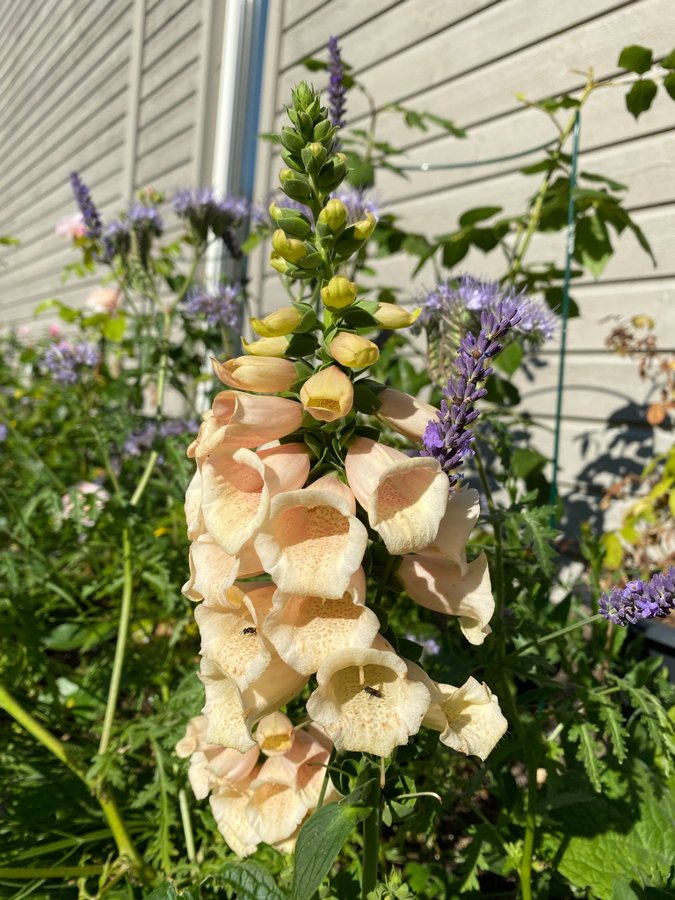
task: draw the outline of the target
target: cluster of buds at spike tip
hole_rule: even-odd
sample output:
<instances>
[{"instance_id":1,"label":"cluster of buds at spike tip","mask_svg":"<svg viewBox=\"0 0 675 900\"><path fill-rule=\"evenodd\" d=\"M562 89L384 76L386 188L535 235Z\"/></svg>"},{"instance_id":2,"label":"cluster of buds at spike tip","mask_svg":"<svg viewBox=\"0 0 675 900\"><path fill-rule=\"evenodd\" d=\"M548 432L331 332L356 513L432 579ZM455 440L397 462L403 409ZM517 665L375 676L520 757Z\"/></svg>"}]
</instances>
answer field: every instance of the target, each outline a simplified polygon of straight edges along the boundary
<instances>
[{"instance_id":1,"label":"cluster of buds at spike tip","mask_svg":"<svg viewBox=\"0 0 675 900\"><path fill-rule=\"evenodd\" d=\"M365 371L378 360L377 331L411 326L420 312L360 297L356 283L338 272L346 253L369 238L376 223L368 219L349 226L343 204L330 198L320 178L332 159L333 130L313 90L302 84L294 93L290 127L281 135L288 171L308 187L307 214L273 205L275 267L314 281L300 300L250 322L257 339L243 343L245 354L213 365L226 389L217 394L188 450L197 467L186 494L190 576L183 593L198 604L195 614L201 637L201 677L206 695L202 715L178 747L181 755L191 755L190 778L198 797L210 792L214 814L227 843L242 856L263 841L283 850L291 849L300 822L316 807L314 765L325 765L331 744L336 752L364 752L387 757L425 726L439 732L442 744L483 759L506 731L506 722L490 689L471 677L459 686L432 681L416 663L400 654L403 646L380 614L388 596L405 592L413 603L454 619L468 642L479 645L489 636L494 604L485 554L467 560L466 543L478 517L478 494L472 490L450 491L451 477L434 455L420 456L422 438L438 411L416 398L384 386ZM286 704L303 700L311 723L304 738L279 712ZM413 455L381 442L377 419L413 443ZM376 609L368 596L369 587L378 586ZM261 766L258 748L269 757Z\"/></svg>"}]
</instances>

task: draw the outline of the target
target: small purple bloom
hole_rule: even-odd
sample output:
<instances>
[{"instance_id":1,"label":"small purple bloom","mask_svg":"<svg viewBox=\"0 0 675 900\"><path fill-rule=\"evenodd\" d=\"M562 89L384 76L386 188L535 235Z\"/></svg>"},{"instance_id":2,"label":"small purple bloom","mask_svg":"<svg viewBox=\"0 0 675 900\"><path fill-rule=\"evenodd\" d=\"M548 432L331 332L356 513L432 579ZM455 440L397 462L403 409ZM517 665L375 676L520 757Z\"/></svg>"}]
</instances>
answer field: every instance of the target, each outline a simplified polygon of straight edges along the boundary
<instances>
[{"instance_id":1,"label":"small purple bloom","mask_svg":"<svg viewBox=\"0 0 675 900\"><path fill-rule=\"evenodd\" d=\"M173 209L179 217L187 219L200 236L205 239L210 228L217 237L223 237L224 232L230 229L235 228L245 220L250 211L250 204L245 198L230 196L218 198L212 189L207 187L182 190L175 195L173 202Z\"/></svg>"},{"instance_id":2,"label":"small purple bloom","mask_svg":"<svg viewBox=\"0 0 675 900\"><path fill-rule=\"evenodd\" d=\"M474 455L473 444L475 435L470 427L481 414L474 404L485 396L487 390L478 386L487 379L494 369L487 363L501 351L504 338L519 321L518 309L513 301L503 300L494 311L485 309L481 314L481 330L478 337L469 331L460 341L458 354L455 361L456 377L449 380L437 419L429 421L423 437L424 448L419 455L437 459L449 478L452 489L460 478L456 471L466 459Z\"/></svg>"},{"instance_id":3,"label":"small purple bloom","mask_svg":"<svg viewBox=\"0 0 675 900\"><path fill-rule=\"evenodd\" d=\"M4 423L0 423L0 442L4 442L7 438L8 433L8 429L6 425Z\"/></svg>"},{"instance_id":4,"label":"small purple bloom","mask_svg":"<svg viewBox=\"0 0 675 900\"><path fill-rule=\"evenodd\" d=\"M609 594L603 592L599 601L599 610L602 616L617 625L637 624L641 619L660 618L665 617L675 610L675 566L671 566L666 572L654 575L649 582L639 579L631 581L623 588L613 588Z\"/></svg>"},{"instance_id":5,"label":"small purple bloom","mask_svg":"<svg viewBox=\"0 0 675 900\"><path fill-rule=\"evenodd\" d=\"M100 353L96 345L85 341L74 344L65 340L50 345L45 352L42 362L43 367L51 373L55 382L63 384L75 384L83 370L93 368L100 363Z\"/></svg>"},{"instance_id":6,"label":"small purple bloom","mask_svg":"<svg viewBox=\"0 0 675 900\"><path fill-rule=\"evenodd\" d=\"M86 236L93 239L100 239L102 232L102 221L99 213L91 197L90 191L77 172L74 171L70 173L70 181L74 196L82 218L86 231Z\"/></svg>"},{"instance_id":7,"label":"small purple bloom","mask_svg":"<svg viewBox=\"0 0 675 900\"><path fill-rule=\"evenodd\" d=\"M118 254L122 256L126 256L130 250L131 244L131 237L128 222L120 220L115 220L105 228L103 234L104 256L105 261L110 262Z\"/></svg>"},{"instance_id":8,"label":"small purple bloom","mask_svg":"<svg viewBox=\"0 0 675 900\"><path fill-rule=\"evenodd\" d=\"M138 457L144 451L152 448L158 435L158 430L155 422L149 421L130 435L126 440L122 449L127 456ZM159 429L159 437L165 439L170 437L191 434L198 430L200 424L195 420L178 419L170 419L161 423Z\"/></svg>"},{"instance_id":9,"label":"small purple bloom","mask_svg":"<svg viewBox=\"0 0 675 900\"><path fill-rule=\"evenodd\" d=\"M380 218L380 204L374 194L366 189L360 189L346 185L342 185L339 189L332 194L332 198L340 200L347 208L349 225L362 220L366 217L366 213L370 213L376 218Z\"/></svg>"},{"instance_id":10,"label":"small purple bloom","mask_svg":"<svg viewBox=\"0 0 675 900\"><path fill-rule=\"evenodd\" d=\"M155 206L148 206L136 200L129 209L127 215L127 220L132 229L147 235L151 235L160 236L164 230L164 224L159 212Z\"/></svg>"},{"instance_id":11,"label":"small purple bloom","mask_svg":"<svg viewBox=\"0 0 675 900\"><path fill-rule=\"evenodd\" d=\"M328 50L329 56L328 69L329 75L328 96L329 114L332 125L338 128L344 127L346 123L345 115L346 107L346 88L344 84L344 76L345 68L342 60L340 47L336 36L330 36L328 43Z\"/></svg>"},{"instance_id":12,"label":"small purple bloom","mask_svg":"<svg viewBox=\"0 0 675 900\"><path fill-rule=\"evenodd\" d=\"M187 318L195 320L204 319L210 327L227 327L234 328L238 326L241 306L240 297L242 290L242 284L236 283L235 284L223 285L214 292L210 292L200 287L194 287L185 300L185 314Z\"/></svg>"}]
</instances>

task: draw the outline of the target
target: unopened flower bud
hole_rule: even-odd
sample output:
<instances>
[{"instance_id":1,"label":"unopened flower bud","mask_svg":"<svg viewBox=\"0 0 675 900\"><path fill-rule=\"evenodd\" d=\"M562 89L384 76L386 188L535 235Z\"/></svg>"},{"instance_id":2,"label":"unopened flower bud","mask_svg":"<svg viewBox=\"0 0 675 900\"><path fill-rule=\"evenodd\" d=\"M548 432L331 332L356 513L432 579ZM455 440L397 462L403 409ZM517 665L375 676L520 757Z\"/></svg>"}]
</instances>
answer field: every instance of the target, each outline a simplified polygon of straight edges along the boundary
<instances>
[{"instance_id":1,"label":"unopened flower bud","mask_svg":"<svg viewBox=\"0 0 675 900\"><path fill-rule=\"evenodd\" d=\"M357 287L355 283L343 276L333 276L326 286L321 289L321 296L324 304L328 309L335 310L341 310L351 305L356 298L357 292Z\"/></svg>"},{"instance_id":2,"label":"unopened flower bud","mask_svg":"<svg viewBox=\"0 0 675 900\"><path fill-rule=\"evenodd\" d=\"M366 219L355 223L354 226L354 237L358 240L365 241L371 236L377 224L377 220L373 214L369 212L366 212Z\"/></svg>"},{"instance_id":3,"label":"unopened flower bud","mask_svg":"<svg viewBox=\"0 0 675 900\"><path fill-rule=\"evenodd\" d=\"M302 317L300 312L293 306L286 306L274 311L263 319L253 318L250 319L250 324L254 332L262 337L269 338L284 336L294 332Z\"/></svg>"},{"instance_id":4,"label":"unopened flower bud","mask_svg":"<svg viewBox=\"0 0 675 900\"><path fill-rule=\"evenodd\" d=\"M273 252L270 257L270 265L277 271L281 274L285 274L289 271L290 267L289 263L277 254Z\"/></svg>"},{"instance_id":5,"label":"unopened flower bud","mask_svg":"<svg viewBox=\"0 0 675 900\"><path fill-rule=\"evenodd\" d=\"M348 414L352 410L354 396L352 383L349 377L336 366L329 366L313 375L304 383L300 391L300 400L304 409L314 418L320 421L334 421Z\"/></svg>"},{"instance_id":6,"label":"unopened flower bud","mask_svg":"<svg viewBox=\"0 0 675 900\"><path fill-rule=\"evenodd\" d=\"M260 393L274 393L288 391L297 379L297 375L294 364L287 359L266 357L243 356L220 362L212 358L212 363L215 374L223 383L235 389Z\"/></svg>"},{"instance_id":7,"label":"unopened flower bud","mask_svg":"<svg viewBox=\"0 0 675 900\"><path fill-rule=\"evenodd\" d=\"M344 203L338 199L331 199L322 210L318 218L318 223L327 226L331 232L336 233L346 225L348 213L347 209Z\"/></svg>"},{"instance_id":8,"label":"unopened flower bud","mask_svg":"<svg viewBox=\"0 0 675 900\"><path fill-rule=\"evenodd\" d=\"M329 348L331 356L344 366L355 369L361 369L373 365L379 357L379 349L373 342L357 334L350 332L340 332L333 340Z\"/></svg>"},{"instance_id":9,"label":"unopened flower bud","mask_svg":"<svg viewBox=\"0 0 675 900\"><path fill-rule=\"evenodd\" d=\"M288 262L295 263L307 255L307 248L303 241L293 238L289 238L282 229L277 229L272 236L272 246L276 253Z\"/></svg>"},{"instance_id":10,"label":"unopened flower bud","mask_svg":"<svg viewBox=\"0 0 675 900\"><path fill-rule=\"evenodd\" d=\"M246 353L252 355L264 357L283 357L291 340L286 336L279 336L277 337L264 337L258 340L247 343L242 337L242 344Z\"/></svg>"},{"instance_id":11,"label":"unopened flower bud","mask_svg":"<svg viewBox=\"0 0 675 900\"><path fill-rule=\"evenodd\" d=\"M421 312L421 306L411 312L393 303L379 303L378 309L373 315L379 325L388 330L394 330L408 327L415 323Z\"/></svg>"},{"instance_id":12,"label":"unopened flower bud","mask_svg":"<svg viewBox=\"0 0 675 900\"><path fill-rule=\"evenodd\" d=\"M325 161L328 153L321 143L317 142L312 142L302 149L301 154L302 161L306 170L312 174L316 174L319 170Z\"/></svg>"}]
</instances>

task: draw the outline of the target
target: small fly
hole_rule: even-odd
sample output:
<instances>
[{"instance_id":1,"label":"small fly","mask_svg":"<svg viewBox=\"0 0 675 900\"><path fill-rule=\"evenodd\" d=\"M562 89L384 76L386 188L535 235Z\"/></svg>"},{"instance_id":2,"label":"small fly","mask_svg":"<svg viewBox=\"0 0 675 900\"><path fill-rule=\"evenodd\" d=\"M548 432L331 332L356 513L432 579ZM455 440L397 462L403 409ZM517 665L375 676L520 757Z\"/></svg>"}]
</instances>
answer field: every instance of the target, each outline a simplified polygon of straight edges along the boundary
<instances>
[{"instance_id":1,"label":"small fly","mask_svg":"<svg viewBox=\"0 0 675 900\"><path fill-rule=\"evenodd\" d=\"M383 698L383 693L379 690L369 686L365 686L364 690L369 696L369 698L375 697L379 698Z\"/></svg>"},{"instance_id":2,"label":"small fly","mask_svg":"<svg viewBox=\"0 0 675 900\"><path fill-rule=\"evenodd\" d=\"M244 628L242 632L242 635L253 635L257 634L257 630L256 627L250 626L245 628Z\"/></svg>"}]
</instances>

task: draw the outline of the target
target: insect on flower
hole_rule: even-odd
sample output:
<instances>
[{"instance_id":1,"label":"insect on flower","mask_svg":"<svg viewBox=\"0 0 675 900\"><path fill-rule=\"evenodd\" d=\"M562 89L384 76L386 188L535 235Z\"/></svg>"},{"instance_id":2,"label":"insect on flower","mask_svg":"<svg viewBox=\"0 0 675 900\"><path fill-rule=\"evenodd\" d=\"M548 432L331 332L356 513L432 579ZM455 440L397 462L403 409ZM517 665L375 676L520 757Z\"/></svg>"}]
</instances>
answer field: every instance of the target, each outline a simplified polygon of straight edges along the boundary
<instances>
[{"instance_id":1,"label":"insect on flower","mask_svg":"<svg viewBox=\"0 0 675 900\"><path fill-rule=\"evenodd\" d=\"M368 686L364 687L364 692L368 694L370 699L374 697L383 698L383 692L375 688Z\"/></svg>"},{"instance_id":2,"label":"insect on flower","mask_svg":"<svg viewBox=\"0 0 675 900\"><path fill-rule=\"evenodd\" d=\"M242 632L242 635L253 635L257 634L257 630L256 627L252 626L247 626L249 627L244 628Z\"/></svg>"}]
</instances>

